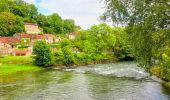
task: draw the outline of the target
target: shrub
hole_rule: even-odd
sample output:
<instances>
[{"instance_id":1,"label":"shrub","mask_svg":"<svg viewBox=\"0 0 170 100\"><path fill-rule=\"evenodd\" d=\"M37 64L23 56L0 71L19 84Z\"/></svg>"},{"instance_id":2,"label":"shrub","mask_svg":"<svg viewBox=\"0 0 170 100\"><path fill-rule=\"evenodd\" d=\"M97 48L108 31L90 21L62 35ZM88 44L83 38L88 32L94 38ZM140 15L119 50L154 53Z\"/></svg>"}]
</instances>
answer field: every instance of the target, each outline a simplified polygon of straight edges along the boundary
<instances>
[{"instance_id":1,"label":"shrub","mask_svg":"<svg viewBox=\"0 0 170 100\"><path fill-rule=\"evenodd\" d=\"M53 65L52 60L52 54L50 48L46 43L45 41L37 41L34 45L33 50L33 54L35 54L34 61L35 64L39 66L42 66L47 67Z\"/></svg>"}]
</instances>

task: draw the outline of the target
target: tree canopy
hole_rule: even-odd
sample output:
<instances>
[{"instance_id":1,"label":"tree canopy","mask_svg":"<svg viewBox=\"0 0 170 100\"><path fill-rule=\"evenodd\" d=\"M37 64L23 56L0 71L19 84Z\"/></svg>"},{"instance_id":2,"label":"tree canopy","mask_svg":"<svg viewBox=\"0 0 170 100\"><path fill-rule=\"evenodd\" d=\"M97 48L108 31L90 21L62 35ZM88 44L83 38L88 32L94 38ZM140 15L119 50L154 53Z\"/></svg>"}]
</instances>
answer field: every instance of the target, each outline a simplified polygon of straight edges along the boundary
<instances>
[{"instance_id":1,"label":"tree canopy","mask_svg":"<svg viewBox=\"0 0 170 100\"><path fill-rule=\"evenodd\" d=\"M169 17L170 7L169 0L104 0L104 1L106 5L106 11L101 18L104 20L111 20L115 23L117 23L126 26L126 30L128 34L129 36L130 34L130 39L133 49L136 58L142 66L143 66L148 70L150 69L149 68L152 64L152 60L154 57L153 52L159 51L159 49L165 46L165 44L169 43L170 33Z\"/></svg>"},{"instance_id":2,"label":"tree canopy","mask_svg":"<svg viewBox=\"0 0 170 100\"><path fill-rule=\"evenodd\" d=\"M78 26L75 25L74 20L68 19L62 19L61 16L56 13L54 13L50 15L46 16L38 12L38 10L36 6L32 4L29 4L22 0L1 0L0 5L0 16L5 16L0 19L0 21L2 25L0 31L1 32L0 35L3 36L9 36L14 34L18 32L24 32L24 30L23 23L26 22L37 23L42 29L44 33L59 34L68 34L68 33L76 31L76 30ZM6 19L4 20L2 19L6 17ZM7 14L3 15L5 14L3 13L9 13ZM7 23L9 24L3 24L5 23L4 22ZM15 27L15 28L12 27L16 26ZM10 25L9 23L11 23Z\"/></svg>"}]
</instances>

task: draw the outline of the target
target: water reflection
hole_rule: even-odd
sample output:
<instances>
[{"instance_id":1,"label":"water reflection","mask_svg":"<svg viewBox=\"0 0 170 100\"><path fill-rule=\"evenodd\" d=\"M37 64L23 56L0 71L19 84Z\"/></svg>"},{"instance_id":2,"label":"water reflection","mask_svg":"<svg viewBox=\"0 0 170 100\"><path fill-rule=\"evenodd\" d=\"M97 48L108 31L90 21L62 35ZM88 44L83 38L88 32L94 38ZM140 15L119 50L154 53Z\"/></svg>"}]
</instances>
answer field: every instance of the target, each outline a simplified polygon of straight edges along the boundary
<instances>
[{"instance_id":1,"label":"water reflection","mask_svg":"<svg viewBox=\"0 0 170 100\"><path fill-rule=\"evenodd\" d=\"M73 72L58 71L52 70L45 70L40 72L20 73L3 77L1 77L0 86L0 100L168 100L170 99L170 95L166 90L166 89L162 87L160 83L155 82L151 80L136 80L125 78L116 78L111 76L95 74L85 74Z\"/></svg>"},{"instance_id":2,"label":"water reflection","mask_svg":"<svg viewBox=\"0 0 170 100\"><path fill-rule=\"evenodd\" d=\"M89 82L88 87L91 93L93 98L96 100L169 100L170 98L170 96L166 94L163 94L162 86L158 83L150 80L148 81L132 80L125 78L127 79L121 78L115 78L103 76L88 75L87 78ZM89 78L92 76L93 76L93 78Z\"/></svg>"}]
</instances>

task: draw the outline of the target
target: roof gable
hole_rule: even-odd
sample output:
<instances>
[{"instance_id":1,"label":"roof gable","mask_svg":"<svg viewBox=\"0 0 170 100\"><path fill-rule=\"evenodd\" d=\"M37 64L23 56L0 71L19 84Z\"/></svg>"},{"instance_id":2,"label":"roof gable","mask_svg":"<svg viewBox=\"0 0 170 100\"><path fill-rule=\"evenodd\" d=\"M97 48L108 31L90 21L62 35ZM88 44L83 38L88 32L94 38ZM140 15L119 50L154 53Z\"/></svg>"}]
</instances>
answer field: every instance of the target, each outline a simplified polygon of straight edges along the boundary
<instances>
[{"instance_id":1,"label":"roof gable","mask_svg":"<svg viewBox=\"0 0 170 100\"><path fill-rule=\"evenodd\" d=\"M0 42L2 43L6 43L10 44L15 43L20 43L20 40L14 37L0 37Z\"/></svg>"}]
</instances>

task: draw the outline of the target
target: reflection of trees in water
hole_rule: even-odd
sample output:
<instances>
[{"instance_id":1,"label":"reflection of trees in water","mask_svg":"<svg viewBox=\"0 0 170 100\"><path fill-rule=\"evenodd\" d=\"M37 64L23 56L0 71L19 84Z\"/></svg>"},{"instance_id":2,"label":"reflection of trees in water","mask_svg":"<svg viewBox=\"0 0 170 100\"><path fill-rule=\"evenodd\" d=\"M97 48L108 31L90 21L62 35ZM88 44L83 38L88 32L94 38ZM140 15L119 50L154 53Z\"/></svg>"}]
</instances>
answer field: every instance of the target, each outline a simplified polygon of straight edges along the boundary
<instances>
[{"instance_id":1,"label":"reflection of trees in water","mask_svg":"<svg viewBox=\"0 0 170 100\"><path fill-rule=\"evenodd\" d=\"M129 81L123 81L122 79L118 79L116 78L103 76L93 75L88 75L87 78L89 82L88 81L89 85L88 83L89 92L90 91L93 98L97 100L102 100L115 99L116 95L115 97L116 94L118 97L117 92L121 97L121 94L123 97L123 92L121 90L125 90L121 88L126 88L126 85L125 84ZM122 92L122 94L121 93Z\"/></svg>"},{"instance_id":2,"label":"reflection of trees in water","mask_svg":"<svg viewBox=\"0 0 170 100\"><path fill-rule=\"evenodd\" d=\"M50 71L46 71L32 72L34 73L30 72L31 73L26 72L15 74L8 76L3 77L2 82L0 84L0 99L9 99L9 100L13 99L17 97L25 97L23 96L27 95L40 91L45 90L43 89L48 88L49 85L53 83L63 83L69 81L71 79L72 75L71 73L63 72L52 71L48 70Z\"/></svg>"}]
</instances>

